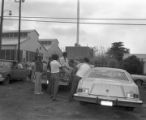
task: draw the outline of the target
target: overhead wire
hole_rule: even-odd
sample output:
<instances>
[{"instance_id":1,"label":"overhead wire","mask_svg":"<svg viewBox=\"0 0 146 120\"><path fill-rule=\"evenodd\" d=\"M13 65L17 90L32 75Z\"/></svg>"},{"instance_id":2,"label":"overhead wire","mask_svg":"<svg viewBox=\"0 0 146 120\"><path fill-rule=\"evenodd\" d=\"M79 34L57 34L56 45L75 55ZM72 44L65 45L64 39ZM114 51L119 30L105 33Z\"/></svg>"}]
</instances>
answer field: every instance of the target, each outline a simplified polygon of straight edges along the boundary
<instances>
[{"instance_id":1,"label":"overhead wire","mask_svg":"<svg viewBox=\"0 0 146 120\"><path fill-rule=\"evenodd\" d=\"M80 18L80 20L137 20L135 21L140 20L141 21L142 19L142 21L145 20L146 20L146 18ZM37 18L46 19L64 19L75 20L78 18L74 18L68 17L70 18L58 17L52 17L38 16L22 16L22 18L34 18L39 19ZM14 17L15 18L19 16L3 16L6 17Z\"/></svg>"},{"instance_id":2,"label":"overhead wire","mask_svg":"<svg viewBox=\"0 0 146 120\"><path fill-rule=\"evenodd\" d=\"M48 23L46 22L51 23L64 23L73 24L77 24L77 21L71 21L72 20L76 20L76 18L61 18L45 17L24 17L24 16L20 19L23 21L28 21L41 22ZM142 25L140 26L146 25L146 23L135 23L131 22L133 23L125 22L95 22L91 21L93 22L89 21L91 22L87 21L82 21L87 19L81 18L80 23L81 24L88 24L92 25L92 24L96 25L94 24L103 25ZM112 21L110 20L119 20L117 21L121 20L119 21L126 20L135 20L133 21L138 20L146 20L146 19L137 19L121 18L122 19L114 18L105 18L107 19L100 18L96 18L96 20L104 20L104 21L108 20ZM18 18L17 18L18 16L13 16L9 17L11 16L7 17L9 16L4 16L4 20L18 20ZM70 19L70 21L68 21L62 20L65 19ZM93 17L92 19L88 18L88 20L93 20ZM50 20L45 20L47 19L52 19Z\"/></svg>"}]
</instances>

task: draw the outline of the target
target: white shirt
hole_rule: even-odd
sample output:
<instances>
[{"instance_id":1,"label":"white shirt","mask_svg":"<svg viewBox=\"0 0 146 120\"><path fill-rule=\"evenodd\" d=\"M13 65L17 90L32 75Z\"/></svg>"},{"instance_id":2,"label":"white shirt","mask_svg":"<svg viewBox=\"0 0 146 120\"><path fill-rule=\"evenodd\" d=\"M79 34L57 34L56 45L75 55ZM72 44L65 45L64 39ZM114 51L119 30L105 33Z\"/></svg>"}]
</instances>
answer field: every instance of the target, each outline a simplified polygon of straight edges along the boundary
<instances>
[{"instance_id":1,"label":"white shirt","mask_svg":"<svg viewBox=\"0 0 146 120\"><path fill-rule=\"evenodd\" d=\"M85 76L83 75L87 75L86 74L90 68L91 68L89 64L85 63L82 63L77 66L78 68L78 70L76 74L76 75L82 78L83 77Z\"/></svg>"},{"instance_id":2,"label":"white shirt","mask_svg":"<svg viewBox=\"0 0 146 120\"><path fill-rule=\"evenodd\" d=\"M58 73L59 71L59 67L60 69L61 65L58 61L54 60L50 62L51 72L52 73Z\"/></svg>"}]
</instances>

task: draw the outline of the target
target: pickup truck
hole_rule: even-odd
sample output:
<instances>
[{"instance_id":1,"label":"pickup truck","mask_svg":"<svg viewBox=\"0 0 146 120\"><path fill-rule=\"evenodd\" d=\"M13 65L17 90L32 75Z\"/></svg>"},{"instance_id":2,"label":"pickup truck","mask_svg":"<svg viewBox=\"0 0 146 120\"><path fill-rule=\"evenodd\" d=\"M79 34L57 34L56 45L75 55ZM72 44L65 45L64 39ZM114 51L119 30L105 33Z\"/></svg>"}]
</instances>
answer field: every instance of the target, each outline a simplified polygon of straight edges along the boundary
<instances>
[{"instance_id":1,"label":"pickup truck","mask_svg":"<svg viewBox=\"0 0 146 120\"><path fill-rule=\"evenodd\" d=\"M146 75L142 75L132 74L131 75L132 78L139 87L143 85L145 82L146 84Z\"/></svg>"},{"instance_id":2,"label":"pickup truck","mask_svg":"<svg viewBox=\"0 0 146 120\"><path fill-rule=\"evenodd\" d=\"M0 82L3 82L5 84L9 84L10 81L15 80L26 80L28 76L28 71L27 69L18 67L18 66L17 62L14 67L13 65L14 61L6 60L0 60Z\"/></svg>"}]
</instances>

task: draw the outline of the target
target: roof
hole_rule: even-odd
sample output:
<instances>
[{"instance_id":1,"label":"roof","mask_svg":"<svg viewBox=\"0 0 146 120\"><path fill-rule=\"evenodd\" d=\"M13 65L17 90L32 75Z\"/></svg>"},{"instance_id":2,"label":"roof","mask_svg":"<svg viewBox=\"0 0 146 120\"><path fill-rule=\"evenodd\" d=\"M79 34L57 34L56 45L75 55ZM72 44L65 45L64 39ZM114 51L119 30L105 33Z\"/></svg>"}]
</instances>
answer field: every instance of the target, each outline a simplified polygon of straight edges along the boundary
<instances>
[{"instance_id":1,"label":"roof","mask_svg":"<svg viewBox=\"0 0 146 120\"><path fill-rule=\"evenodd\" d=\"M46 41L57 41L58 43L58 39L39 39L39 42Z\"/></svg>"},{"instance_id":2,"label":"roof","mask_svg":"<svg viewBox=\"0 0 146 120\"><path fill-rule=\"evenodd\" d=\"M39 35L39 33L34 29L30 30L21 30L21 32L29 32L27 33L33 32L33 31L37 33L38 37ZM3 31L3 33L13 33L11 32L15 33L18 33L18 30L10 30L6 31Z\"/></svg>"}]
</instances>

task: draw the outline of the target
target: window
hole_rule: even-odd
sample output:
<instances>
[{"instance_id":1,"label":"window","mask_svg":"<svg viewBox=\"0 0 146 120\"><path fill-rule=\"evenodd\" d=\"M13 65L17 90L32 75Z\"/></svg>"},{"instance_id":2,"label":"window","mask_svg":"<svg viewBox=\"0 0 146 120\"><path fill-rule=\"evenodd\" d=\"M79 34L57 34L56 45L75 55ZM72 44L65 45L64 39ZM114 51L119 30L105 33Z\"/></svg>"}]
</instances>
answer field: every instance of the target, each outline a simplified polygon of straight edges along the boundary
<instances>
[{"instance_id":1,"label":"window","mask_svg":"<svg viewBox=\"0 0 146 120\"><path fill-rule=\"evenodd\" d=\"M11 51L10 50L6 50L6 59L9 60L10 60L11 56Z\"/></svg>"},{"instance_id":2,"label":"window","mask_svg":"<svg viewBox=\"0 0 146 120\"><path fill-rule=\"evenodd\" d=\"M26 61L31 61L35 60L36 53L35 52L27 51L26 52Z\"/></svg>"},{"instance_id":3,"label":"window","mask_svg":"<svg viewBox=\"0 0 146 120\"><path fill-rule=\"evenodd\" d=\"M18 33L14 33L14 37L18 37Z\"/></svg>"},{"instance_id":4,"label":"window","mask_svg":"<svg viewBox=\"0 0 146 120\"><path fill-rule=\"evenodd\" d=\"M116 80L128 80L128 79L125 74L124 72L119 71L105 70L99 70L95 69L94 71L93 69L89 75L90 78L99 78L108 79L111 80L109 79Z\"/></svg>"},{"instance_id":5,"label":"window","mask_svg":"<svg viewBox=\"0 0 146 120\"><path fill-rule=\"evenodd\" d=\"M1 50L0 60L1 59L5 59L5 50Z\"/></svg>"},{"instance_id":6,"label":"window","mask_svg":"<svg viewBox=\"0 0 146 120\"><path fill-rule=\"evenodd\" d=\"M20 35L22 36L20 37L26 37L27 35L27 33L26 32L22 32Z\"/></svg>"},{"instance_id":7,"label":"window","mask_svg":"<svg viewBox=\"0 0 146 120\"><path fill-rule=\"evenodd\" d=\"M52 41L47 41L47 45L51 45L52 43Z\"/></svg>"}]
</instances>

